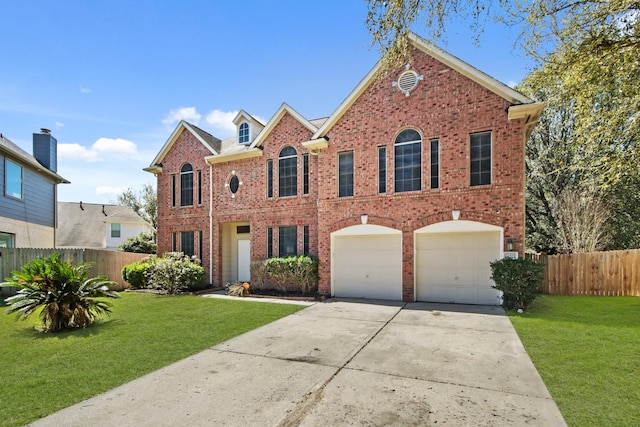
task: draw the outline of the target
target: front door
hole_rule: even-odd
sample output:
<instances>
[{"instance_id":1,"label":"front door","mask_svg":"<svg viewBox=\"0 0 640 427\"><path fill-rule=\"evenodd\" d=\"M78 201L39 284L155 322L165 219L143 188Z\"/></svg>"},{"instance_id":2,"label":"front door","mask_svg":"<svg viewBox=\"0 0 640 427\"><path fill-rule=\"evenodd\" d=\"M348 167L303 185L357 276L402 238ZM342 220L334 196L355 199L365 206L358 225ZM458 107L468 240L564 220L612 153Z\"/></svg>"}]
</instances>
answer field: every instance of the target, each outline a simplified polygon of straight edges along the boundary
<instances>
[{"instance_id":1,"label":"front door","mask_svg":"<svg viewBox=\"0 0 640 427\"><path fill-rule=\"evenodd\" d=\"M250 240L238 240L237 244L237 273L238 281L242 282L246 282L250 281L250 261L251 257L250 246Z\"/></svg>"}]
</instances>

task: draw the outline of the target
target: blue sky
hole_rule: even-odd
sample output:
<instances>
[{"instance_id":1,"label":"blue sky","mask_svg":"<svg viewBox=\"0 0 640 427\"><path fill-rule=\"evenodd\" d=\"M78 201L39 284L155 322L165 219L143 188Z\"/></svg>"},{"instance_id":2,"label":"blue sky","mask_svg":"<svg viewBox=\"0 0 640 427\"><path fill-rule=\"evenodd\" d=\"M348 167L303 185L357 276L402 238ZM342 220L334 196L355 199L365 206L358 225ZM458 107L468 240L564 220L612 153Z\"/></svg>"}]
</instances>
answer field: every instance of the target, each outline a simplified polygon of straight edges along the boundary
<instances>
[{"instance_id":1,"label":"blue sky","mask_svg":"<svg viewBox=\"0 0 640 427\"><path fill-rule=\"evenodd\" d=\"M233 135L231 120L240 109L267 121L284 101L310 120L330 115L379 59L378 50L369 48L370 37L365 26L366 4L361 0L289 1L251 1L87 0L45 1L27 0L3 2L0 30L0 133L31 154L32 133L48 127L58 141L58 173L72 182L59 187L59 201L112 202L126 187L138 192L146 182L155 185L155 177L141 169L148 166L180 120L184 119L221 138ZM438 46L510 86L521 81L533 66L514 46L516 30L488 22L479 47L474 44L467 23L451 22L445 40ZM414 29L421 36L420 26Z\"/></svg>"}]
</instances>

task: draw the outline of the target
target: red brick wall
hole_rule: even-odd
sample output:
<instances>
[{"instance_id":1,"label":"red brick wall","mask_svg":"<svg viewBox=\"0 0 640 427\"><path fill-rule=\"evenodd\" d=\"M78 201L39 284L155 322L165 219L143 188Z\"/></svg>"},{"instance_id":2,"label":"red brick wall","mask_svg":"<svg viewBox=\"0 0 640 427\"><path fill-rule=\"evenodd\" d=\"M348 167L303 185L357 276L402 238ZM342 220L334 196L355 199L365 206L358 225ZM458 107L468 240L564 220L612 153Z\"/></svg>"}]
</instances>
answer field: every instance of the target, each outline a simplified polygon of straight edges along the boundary
<instances>
[{"instance_id":1,"label":"red brick wall","mask_svg":"<svg viewBox=\"0 0 640 427\"><path fill-rule=\"evenodd\" d=\"M209 272L207 256L209 241L209 222L208 218L209 204L209 168L204 159L204 157L213 154L188 131L183 131L179 136L168 153L162 161L162 173L157 176L158 218L158 231L157 235L158 247L158 255L172 250L172 233L177 232L177 249L180 250L180 231L195 231L195 246L196 254L202 258L203 266ZM180 207L180 169L186 163L190 163L194 171L194 205L189 207ZM198 205L197 193L198 183L198 170L202 171L202 203ZM176 176L176 206L172 208L172 185L171 178L172 174ZM201 255L197 253L199 245L198 238L198 231L203 231L202 247L205 254Z\"/></svg>"}]
</instances>

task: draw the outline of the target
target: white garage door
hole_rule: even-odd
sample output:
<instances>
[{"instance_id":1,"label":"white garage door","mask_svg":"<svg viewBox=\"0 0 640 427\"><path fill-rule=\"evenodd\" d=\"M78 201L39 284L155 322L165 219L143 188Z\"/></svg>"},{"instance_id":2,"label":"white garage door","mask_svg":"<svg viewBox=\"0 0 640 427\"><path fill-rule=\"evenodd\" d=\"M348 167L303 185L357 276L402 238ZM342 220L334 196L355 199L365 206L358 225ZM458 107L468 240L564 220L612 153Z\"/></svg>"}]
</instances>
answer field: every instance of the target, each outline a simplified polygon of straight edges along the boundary
<instances>
[{"instance_id":1,"label":"white garage door","mask_svg":"<svg viewBox=\"0 0 640 427\"><path fill-rule=\"evenodd\" d=\"M332 268L331 272L333 296L341 297L366 298L375 299L402 300L402 253L401 232L386 227L370 225L359 225L346 228L332 234Z\"/></svg>"},{"instance_id":2,"label":"white garage door","mask_svg":"<svg viewBox=\"0 0 640 427\"><path fill-rule=\"evenodd\" d=\"M500 293L492 288L491 271L489 263L500 258L502 234L497 226L495 230L474 231L472 226L467 231L416 233L416 286L417 300L450 303L499 305L500 301Z\"/></svg>"}]
</instances>

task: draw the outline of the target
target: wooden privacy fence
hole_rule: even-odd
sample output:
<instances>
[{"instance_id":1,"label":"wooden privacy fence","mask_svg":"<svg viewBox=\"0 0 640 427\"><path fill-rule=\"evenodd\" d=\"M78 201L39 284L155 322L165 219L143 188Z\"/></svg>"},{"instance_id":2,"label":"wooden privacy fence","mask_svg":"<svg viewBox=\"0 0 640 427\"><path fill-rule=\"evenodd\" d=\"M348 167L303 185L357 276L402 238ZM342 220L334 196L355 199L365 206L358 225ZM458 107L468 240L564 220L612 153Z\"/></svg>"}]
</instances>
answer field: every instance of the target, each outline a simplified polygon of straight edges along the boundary
<instances>
[{"instance_id":1,"label":"wooden privacy fence","mask_svg":"<svg viewBox=\"0 0 640 427\"><path fill-rule=\"evenodd\" d=\"M545 265L545 278L544 289L545 293L557 295L627 296L640 296L640 249L629 250L553 255L535 255L527 257Z\"/></svg>"},{"instance_id":2,"label":"wooden privacy fence","mask_svg":"<svg viewBox=\"0 0 640 427\"><path fill-rule=\"evenodd\" d=\"M143 254L122 252L91 249L68 249L14 248L0 248L0 282L11 276L12 270L20 270L23 265L38 257L47 257L55 252L59 253L61 258L65 260L70 260L75 264L86 262L95 263L89 273L90 277L105 275L111 280L118 284L112 289L119 290L124 290L128 285L122 278L121 271L122 267L130 263L143 259L149 255ZM3 288L0 291L0 295L7 296L16 292L14 290Z\"/></svg>"}]
</instances>

